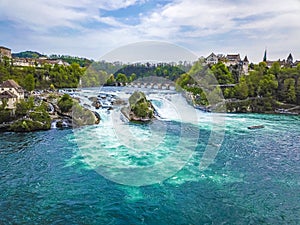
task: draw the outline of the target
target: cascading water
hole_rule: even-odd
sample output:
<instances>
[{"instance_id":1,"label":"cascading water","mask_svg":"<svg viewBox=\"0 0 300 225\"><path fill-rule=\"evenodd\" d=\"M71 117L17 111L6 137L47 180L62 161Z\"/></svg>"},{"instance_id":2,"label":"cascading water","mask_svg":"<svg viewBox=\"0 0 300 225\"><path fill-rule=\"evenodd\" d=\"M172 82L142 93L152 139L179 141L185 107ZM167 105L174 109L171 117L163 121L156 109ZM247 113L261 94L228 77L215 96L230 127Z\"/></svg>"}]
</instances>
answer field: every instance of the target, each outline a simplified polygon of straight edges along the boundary
<instances>
[{"instance_id":1,"label":"cascading water","mask_svg":"<svg viewBox=\"0 0 300 225\"><path fill-rule=\"evenodd\" d=\"M116 107L111 111L101 108L95 111L101 115L101 121L99 125L74 130L76 140L85 163L102 175L116 182L126 184L137 186L160 182L172 176L185 165L193 154L198 144L199 136L199 116L203 115L190 106L180 94L173 91L161 90L154 92L153 90L150 92L145 92L148 99L150 99L160 117L152 122L147 124L128 123L120 111L120 107ZM85 93L84 90L80 99L82 104L87 104L91 105L90 97L97 96L97 92L91 92ZM134 90L127 90L116 94L123 99L127 99ZM206 125L212 119L205 119Z\"/></svg>"},{"instance_id":2,"label":"cascading water","mask_svg":"<svg viewBox=\"0 0 300 225\"><path fill-rule=\"evenodd\" d=\"M51 129L56 129L57 128L56 123L58 121L55 120L51 122Z\"/></svg>"}]
</instances>

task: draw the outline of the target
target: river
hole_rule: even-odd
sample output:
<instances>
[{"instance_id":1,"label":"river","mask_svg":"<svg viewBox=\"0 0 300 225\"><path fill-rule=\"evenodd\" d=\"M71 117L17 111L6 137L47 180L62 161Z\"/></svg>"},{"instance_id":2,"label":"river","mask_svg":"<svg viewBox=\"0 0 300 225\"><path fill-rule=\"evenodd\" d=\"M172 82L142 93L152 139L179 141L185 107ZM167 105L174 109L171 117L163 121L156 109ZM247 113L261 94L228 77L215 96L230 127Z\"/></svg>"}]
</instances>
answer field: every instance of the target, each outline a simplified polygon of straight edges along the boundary
<instances>
[{"instance_id":1,"label":"river","mask_svg":"<svg viewBox=\"0 0 300 225\"><path fill-rule=\"evenodd\" d=\"M0 140L0 224L300 224L300 117L282 115L205 113L194 109L188 105L180 94L165 90L147 90L146 94L155 107L160 117L151 123L143 124L128 123L118 109L111 111L104 109L97 110L102 119L100 124L76 129L52 129L48 131L29 133L1 133ZM97 96L98 92L114 93L123 98L128 98L134 89L126 88L83 89L79 94L82 103L89 104L88 97ZM246 127L254 125L264 125L263 129L250 130Z\"/></svg>"}]
</instances>

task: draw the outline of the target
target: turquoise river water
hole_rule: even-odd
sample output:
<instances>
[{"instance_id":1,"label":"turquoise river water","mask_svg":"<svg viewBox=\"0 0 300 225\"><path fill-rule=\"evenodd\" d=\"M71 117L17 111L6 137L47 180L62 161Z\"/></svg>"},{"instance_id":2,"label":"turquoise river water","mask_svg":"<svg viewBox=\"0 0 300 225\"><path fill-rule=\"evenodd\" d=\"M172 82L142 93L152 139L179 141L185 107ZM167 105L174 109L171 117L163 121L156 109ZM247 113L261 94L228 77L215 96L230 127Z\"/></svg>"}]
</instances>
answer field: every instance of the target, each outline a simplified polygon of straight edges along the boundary
<instances>
[{"instance_id":1,"label":"turquoise river water","mask_svg":"<svg viewBox=\"0 0 300 225\"><path fill-rule=\"evenodd\" d=\"M146 92L161 117L151 123L143 124L128 123L118 109L111 111L103 109L97 110L102 119L101 124L75 129L53 129L44 132L24 133L0 133L0 224L162 224L300 224L300 116L294 116L253 114L225 114L205 113L195 110L187 104L180 95L171 91L162 90L154 92ZM126 99L133 90L124 88L104 88L100 91L116 94ZM96 95L100 90L90 89L79 93L80 102L90 105L88 98ZM246 128L253 125L264 125L264 129L250 130Z\"/></svg>"}]
</instances>

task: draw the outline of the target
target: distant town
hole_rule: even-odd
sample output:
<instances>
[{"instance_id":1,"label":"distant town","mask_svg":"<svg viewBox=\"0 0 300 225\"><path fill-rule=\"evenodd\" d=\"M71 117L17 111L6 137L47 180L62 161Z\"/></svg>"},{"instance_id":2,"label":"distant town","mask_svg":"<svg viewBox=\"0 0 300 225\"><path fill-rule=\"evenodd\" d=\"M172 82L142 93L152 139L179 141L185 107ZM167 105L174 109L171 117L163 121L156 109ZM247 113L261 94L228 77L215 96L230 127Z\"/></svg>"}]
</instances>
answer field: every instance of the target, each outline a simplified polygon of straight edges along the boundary
<instances>
[{"instance_id":1,"label":"distant town","mask_svg":"<svg viewBox=\"0 0 300 225\"><path fill-rule=\"evenodd\" d=\"M30 57L19 57L23 54L13 53L9 47L0 46L0 59L3 59L4 56L11 60L13 66L28 67L28 66L35 67L41 67L45 64L54 65L60 65L69 66L69 63L61 59L54 59L60 57L56 55L49 57L45 56L47 55L42 55L39 53L30 52L33 53ZM243 59L239 53L233 54L218 54L212 53L206 57L201 57L204 58L206 63L211 65L219 62L223 62L227 67L234 66L238 65L243 72L243 73L248 74L248 68L251 63L248 59L247 54ZM266 49L263 58L262 56L262 61L266 62L267 66L271 67L274 62L278 62L282 67L287 66L296 67L300 62L300 60L295 60L290 52L286 59L270 60L267 57L267 51ZM31 56L34 55L34 57Z\"/></svg>"}]
</instances>

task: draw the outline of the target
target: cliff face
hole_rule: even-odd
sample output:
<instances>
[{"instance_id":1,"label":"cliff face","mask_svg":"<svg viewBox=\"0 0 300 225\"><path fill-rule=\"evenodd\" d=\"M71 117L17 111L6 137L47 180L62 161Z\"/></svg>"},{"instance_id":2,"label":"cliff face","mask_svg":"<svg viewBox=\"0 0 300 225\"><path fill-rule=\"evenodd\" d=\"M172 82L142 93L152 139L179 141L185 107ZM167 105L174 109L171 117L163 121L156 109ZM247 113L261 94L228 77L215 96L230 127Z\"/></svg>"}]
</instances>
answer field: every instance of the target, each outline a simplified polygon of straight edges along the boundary
<instances>
[{"instance_id":1,"label":"cliff face","mask_svg":"<svg viewBox=\"0 0 300 225\"><path fill-rule=\"evenodd\" d=\"M139 121L144 122L151 121L154 117L154 109L150 101L147 100L145 94L142 92L138 92L136 91L130 96L129 101L129 106L122 109L123 114L131 121Z\"/></svg>"}]
</instances>

